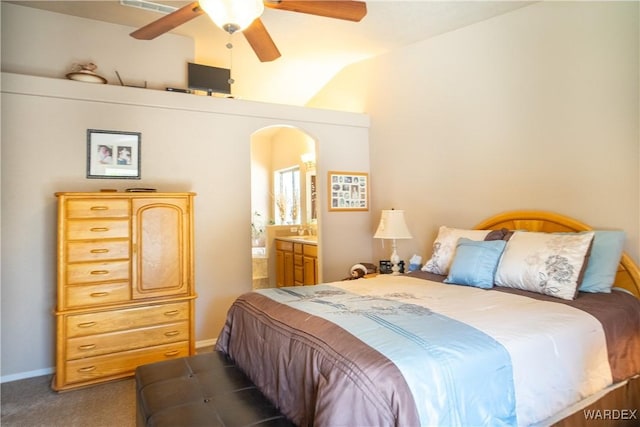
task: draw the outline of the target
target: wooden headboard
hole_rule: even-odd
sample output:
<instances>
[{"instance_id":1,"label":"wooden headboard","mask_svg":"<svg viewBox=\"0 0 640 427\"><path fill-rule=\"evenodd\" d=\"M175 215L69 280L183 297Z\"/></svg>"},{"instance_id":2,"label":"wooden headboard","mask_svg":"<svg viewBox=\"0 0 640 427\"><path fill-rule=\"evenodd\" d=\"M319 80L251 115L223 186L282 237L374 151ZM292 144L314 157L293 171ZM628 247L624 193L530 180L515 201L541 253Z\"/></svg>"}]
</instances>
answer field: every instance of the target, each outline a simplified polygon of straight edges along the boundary
<instances>
[{"instance_id":1,"label":"wooden headboard","mask_svg":"<svg viewBox=\"0 0 640 427\"><path fill-rule=\"evenodd\" d=\"M474 227L476 229L497 229L506 228L510 230L524 230L542 232L564 232L587 231L593 230L593 228L576 220L556 213L544 211L522 210L502 213L485 220ZM623 288L633 293L636 297L640 298L640 269L626 253L623 252L614 284L615 287Z\"/></svg>"}]
</instances>

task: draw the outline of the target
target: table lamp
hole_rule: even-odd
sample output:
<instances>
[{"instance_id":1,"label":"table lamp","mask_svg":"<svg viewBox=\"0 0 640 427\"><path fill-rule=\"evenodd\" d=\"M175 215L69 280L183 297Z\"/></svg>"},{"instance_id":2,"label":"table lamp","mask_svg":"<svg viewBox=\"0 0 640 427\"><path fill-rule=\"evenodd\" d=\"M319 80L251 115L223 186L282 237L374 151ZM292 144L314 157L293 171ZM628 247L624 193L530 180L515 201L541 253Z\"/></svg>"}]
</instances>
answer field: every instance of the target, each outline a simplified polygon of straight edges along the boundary
<instances>
[{"instance_id":1,"label":"table lamp","mask_svg":"<svg viewBox=\"0 0 640 427\"><path fill-rule=\"evenodd\" d=\"M392 209L393 210L383 210L378 227L374 236L374 238L383 239L392 239L392 254L390 260L392 264L392 275L398 275L400 269L398 265L400 261L400 258L396 250L396 239L411 239L412 237L405 222L404 211Z\"/></svg>"}]
</instances>

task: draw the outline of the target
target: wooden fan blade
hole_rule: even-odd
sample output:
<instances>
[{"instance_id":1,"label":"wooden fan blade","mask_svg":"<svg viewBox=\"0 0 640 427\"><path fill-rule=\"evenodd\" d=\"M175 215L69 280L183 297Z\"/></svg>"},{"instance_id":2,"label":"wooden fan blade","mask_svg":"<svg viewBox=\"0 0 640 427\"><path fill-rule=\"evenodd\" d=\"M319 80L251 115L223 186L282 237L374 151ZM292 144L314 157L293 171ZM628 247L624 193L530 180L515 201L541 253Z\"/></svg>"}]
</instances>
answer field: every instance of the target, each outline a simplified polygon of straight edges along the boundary
<instances>
[{"instance_id":1,"label":"wooden fan blade","mask_svg":"<svg viewBox=\"0 0 640 427\"><path fill-rule=\"evenodd\" d=\"M279 51L265 27L260 18L257 18L249 27L242 31L248 42L251 46L261 62L267 62L272 61L280 57L281 55Z\"/></svg>"},{"instance_id":2,"label":"wooden fan blade","mask_svg":"<svg viewBox=\"0 0 640 427\"><path fill-rule=\"evenodd\" d=\"M134 38L144 40L151 40L187 22L204 13L204 12L199 6L198 0L182 7L179 9L129 34Z\"/></svg>"},{"instance_id":3,"label":"wooden fan blade","mask_svg":"<svg viewBox=\"0 0 640 427\"><path fill-rule=\"evenodd\" d=\"M318 1L312 0L307 1L291 0L282 0L276 1L264 0L264 6L270 8L298 12L338 19L353 21L358 22L366 15L367 11L366 3L363 1L341 0Z\"/></svg>"}]
</instances>

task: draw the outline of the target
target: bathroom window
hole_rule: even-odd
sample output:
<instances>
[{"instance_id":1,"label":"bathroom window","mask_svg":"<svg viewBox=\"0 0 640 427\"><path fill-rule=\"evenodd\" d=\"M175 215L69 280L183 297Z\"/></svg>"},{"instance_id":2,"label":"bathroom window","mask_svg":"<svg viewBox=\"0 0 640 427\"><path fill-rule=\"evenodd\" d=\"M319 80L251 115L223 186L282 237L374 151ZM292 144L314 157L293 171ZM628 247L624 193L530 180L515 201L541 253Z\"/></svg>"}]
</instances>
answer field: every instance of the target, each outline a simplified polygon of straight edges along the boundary
<instances>
[{"instance_id":1,"label":"bathroom window","mask_svg":"<svg viewBox=\"0 0 640 427\"><path fill-rule=\"evenodd\" d=\"M275 171L274 176L274 208L276 224L280 225L289 224L301 224L300 201L300 168L296 166L291 168L283 169Z\"/></svg>"}]
</instances>

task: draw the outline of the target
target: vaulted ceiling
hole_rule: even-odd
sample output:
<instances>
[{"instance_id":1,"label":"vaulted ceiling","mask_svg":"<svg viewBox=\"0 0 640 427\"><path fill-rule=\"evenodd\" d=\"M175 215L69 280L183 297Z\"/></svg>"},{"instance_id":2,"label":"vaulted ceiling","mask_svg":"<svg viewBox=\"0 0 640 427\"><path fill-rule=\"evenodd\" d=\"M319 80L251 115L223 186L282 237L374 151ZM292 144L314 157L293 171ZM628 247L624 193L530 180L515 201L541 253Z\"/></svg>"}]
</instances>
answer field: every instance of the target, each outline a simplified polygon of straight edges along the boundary
<instances>
[{"instance_id":1,"label":"vaulted ceiling","mask_svg":"<svg viewBox=\"0 0 640 427\"><path fill-rule=\"evenodd\" d=\"M207 16L201 16L175 29L172 33L194 38L196 62L232 69L234 80L234 95L242 99L297 105L303 105L346 65L502 14L527 5L532 2L516 1L430 1L374 0L367 2L367 15L357 23L279 10L266 9L261 19L282 54L280 58L272 62L260 63L242 36L238 34L231 36L215 26ZM119 0L103 1L53 1L12 1L18 4L70 15L138 28L163 16L158 13L120 5ZM190 2L157 0L154 2L179 7ZM235 46L230 50L224 46L230 42Z\"/></svg>"}]
</instances>

